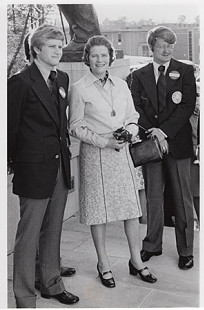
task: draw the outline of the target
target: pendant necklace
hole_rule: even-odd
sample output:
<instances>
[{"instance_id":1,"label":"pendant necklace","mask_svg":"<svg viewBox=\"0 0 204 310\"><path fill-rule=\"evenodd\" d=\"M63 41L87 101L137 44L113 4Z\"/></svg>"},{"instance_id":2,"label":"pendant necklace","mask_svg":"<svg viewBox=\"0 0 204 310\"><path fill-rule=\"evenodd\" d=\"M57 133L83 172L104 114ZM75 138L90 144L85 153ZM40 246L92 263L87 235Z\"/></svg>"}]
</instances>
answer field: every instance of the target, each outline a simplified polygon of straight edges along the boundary
<instances>
[{"instance_id":1,"label":"pendant necklace","mask_svg":"<svg viewBox=\"0 0 204 310\"><path fill-rule=\"evenodd\" d=\"M99 87L100 86L95 83L95 85L98 90L103 97L106 101L111 107L112 109L111 114L110 112L111 117L115 117L116 116L116 112L113 107L113 101L112 90L111 83L109 84L110 86L111 101L111 103L101 91Z\"/></svg>"}]
</instances>

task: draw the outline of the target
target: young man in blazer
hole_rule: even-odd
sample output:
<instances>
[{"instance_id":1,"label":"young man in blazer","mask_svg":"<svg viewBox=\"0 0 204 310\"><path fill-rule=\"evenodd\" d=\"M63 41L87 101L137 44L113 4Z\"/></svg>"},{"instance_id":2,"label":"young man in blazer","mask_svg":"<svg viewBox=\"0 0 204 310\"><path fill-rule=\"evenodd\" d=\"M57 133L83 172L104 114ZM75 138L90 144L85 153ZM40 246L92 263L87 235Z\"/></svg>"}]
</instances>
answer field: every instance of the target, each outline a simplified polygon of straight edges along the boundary
<instances>
[{"instance_id":1,"label":"young man in blazer","mask_svg":"<svg viewBox=\"0 0 204 310\"><path fill-rule=\"evenodd\" d=\"M140 113L139 124L147 129L146 135L141 132L141 139L145 136L157 136L164 154L162 161L155 163L149 163L143 166L145 185L147 200L147 231L145 239L143 241L143 248L141 252L141 257L143 261L147 261L153 256L162 255L162 239L164 220L164 211L163 209L165 180L167 176L169 181L173 195L175 219L176 244L179 257L178 265L182 270L192 268L194 263L193 258L193 245L194 227L193 204L190 188L190 162L193 155L192 130L189 119L194 110L196 99L196 87L193 66L177 61L172 58L176 38L175 34L170 28L159 26L149 31L147 39L149 47L153 54L153 62L140 69L133 72L132 77L131 90L136 110Z\"/></svg>"},{"instance_id":2,"label":"young man in blazer","mask_svg":"<svg viewBox=\"0 0 204 310\"><path fill-rule=\"evenodd\" d=\"M34 59L33 63L18 74L11 77L8 82L8 160L14 165L13 193L19 195L20 209L20 219L17 230L14 251L14 268L13 285L17 308L36 308L35 281L35 265L36 251L39 243L40 269L40 284L41 296L45 298L53 297L62 303L69 304L76 303L80 298L66 291L60 273L60 241L64 210L70 185L70 161L71 155L68 147L69 143L69 138L67 130L67 120L66 111L68 104L67 95L69 79L67 74L56 69L62 55L62 49L65 35L56 27L51 25L43 25L36 29L30 39L31 54Z\"/></svg>"},{"instance_id":3,"label":"young man in blazer","mask_svg":"<svg viewBox=\"0 0 204 310\"><path fill-rule=\"evenodd\" d=\"M29 34L25 37L24 44L24 50L27 63L25 67L25 68L21 69L23 70L29 65L33 62L33 58L30 53L29 38L30 34ZM74 268L61 265L60 270L60 275L63 277L69 277L75 275L76 271ZM36 289L39 289L40 287L40 283L39 278L40 280L39 260L39 253L37 250L36 259L36 268L35 285ZM61 258L60 261L62 261Z\"/></svg>"}]
</instances>

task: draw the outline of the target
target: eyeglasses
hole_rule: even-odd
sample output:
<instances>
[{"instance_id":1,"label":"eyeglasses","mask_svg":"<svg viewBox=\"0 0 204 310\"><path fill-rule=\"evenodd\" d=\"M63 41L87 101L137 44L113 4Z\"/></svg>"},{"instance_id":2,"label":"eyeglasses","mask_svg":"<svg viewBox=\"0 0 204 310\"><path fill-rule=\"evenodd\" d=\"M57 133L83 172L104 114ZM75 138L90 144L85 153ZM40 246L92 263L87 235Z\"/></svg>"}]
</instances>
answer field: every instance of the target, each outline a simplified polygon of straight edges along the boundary
<instances>
[{"instance_id":1,"label":"eyeglasses","mask_svg":"<svg viewBox=\"0 0 204 310\"><path fill-rule=\"evenodd\" d=\"M158 45L159 46L155 45L154 45L157 49L161 51L166 49L169 50L173 50L174 48L174 44L169 44L160 46Z\"/></svg>"}]
</instances>

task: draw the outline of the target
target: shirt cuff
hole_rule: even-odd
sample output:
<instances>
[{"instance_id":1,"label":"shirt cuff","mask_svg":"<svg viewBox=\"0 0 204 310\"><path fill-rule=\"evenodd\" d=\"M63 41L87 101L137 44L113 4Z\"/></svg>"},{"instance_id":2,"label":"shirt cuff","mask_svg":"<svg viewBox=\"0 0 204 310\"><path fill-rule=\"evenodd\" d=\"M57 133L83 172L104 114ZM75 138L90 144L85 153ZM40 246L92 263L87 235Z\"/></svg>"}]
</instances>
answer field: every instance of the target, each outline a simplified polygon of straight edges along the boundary
<instances>
[{"instance_id":1,"label":"shirt cuff","mask_svg":"<svg viewBox=\"0 0 204 310\"><path fill-rule=\"evenodd\" d=\"M168 137L162 130L158 128L159 130L164 136L166 139Z\"/></svg>"}]
</instances>

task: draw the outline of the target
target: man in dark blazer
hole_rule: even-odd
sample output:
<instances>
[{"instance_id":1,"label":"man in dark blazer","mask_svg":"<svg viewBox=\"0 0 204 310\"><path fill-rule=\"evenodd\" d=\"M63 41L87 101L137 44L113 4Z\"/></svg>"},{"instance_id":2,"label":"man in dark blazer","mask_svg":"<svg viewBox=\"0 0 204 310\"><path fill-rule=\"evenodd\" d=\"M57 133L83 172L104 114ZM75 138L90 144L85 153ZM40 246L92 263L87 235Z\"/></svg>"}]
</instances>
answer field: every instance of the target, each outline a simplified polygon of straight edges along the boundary
<instances>
[{"instance_id":1,"label":"man in dark blazer","mask_svg":"<svg viewBox=\"0 0 204 310\"><path fill-rule=\"evenodd\" d=\"M188 269L193 267L193 243L194 227L193 204L190 188L190 162L193 155L192 130L189 119L194 110L196 98L196 87L193 67L184 63L177 61L172 58L176 37L175 33L171 29L162 26L158 26L148 32L148 45L153 54L153 62L140 69L133 72L132 77L131 90L136 110L140 113L139 124L147 129L146 133L141 132L141 138L148 136L157 136L164 154L163 160L159 162L145 164L143 167L147 200L147 231L145 239L143 241L143 248L141 252L141 257L143 261L147 261L153 256L162 255L162 239L164 219L164 212L163 208L165 179L168 177L174 203L175 221L176 242L179 259L178 266L182 269Z\"/></svg>"},{"instance_id":2,"label":"man in dark blazer","mask_svg":"<svg viewBox=\"0 0 204 310\"><path fill-rule=\"evenodd\" d=\"M76 303L80 298L66 291L60 273L60 241L64 210L67 198L71 175L70 168L70 161L71 155L68 147L69 143L69 138L67 130L67 119L66 112L68 104L67 95L69 79L67 74L56 69L62 55L62 50L64 39L63 33L57 27L49 25L43 25L36 29L30 39L31 52L34 59L33 63L20 73L11 77L8 82L8 160L14 165L13 193L19 196L20 208L20 219L17 230L14 251L14 268L13 285L17 308L36 308L35 281L35 265L36 251L39 243L40 269L40 284L41 296L45 298L53 297L62 303L69 304Z\"/></svg>"},{"instance_id":3,"label":"man in dark blazer","mask_svg":"<svg viewBox=\"0 0 204 310\"><path fill-rule=\"evenodd\" d=\"M24 50L27 63L25 67L25 68L21 69L23 70L29 65L33 62L33 57L31 56L29 42L29 38L30 34L29 34L25 37L24 44ZM61 265L60 270L60 275L63 277L69 277L75 275L76 271L74 268ZM36 271L35 282L35 286L38 290L40 287L39 279L40 277L39 259L39 254L37 250L36 259ZM61 258L60 261L62 261ZM8 170L9 172L9 169ZM12 170L11 171L12 173Z\"/></svg>"}]
</instances>

